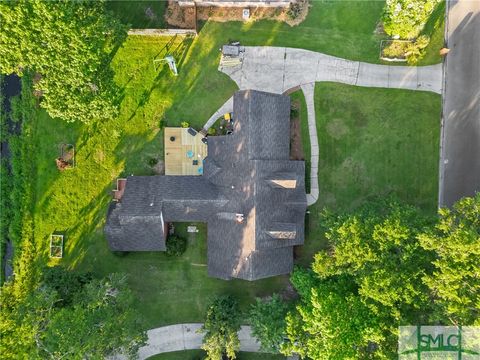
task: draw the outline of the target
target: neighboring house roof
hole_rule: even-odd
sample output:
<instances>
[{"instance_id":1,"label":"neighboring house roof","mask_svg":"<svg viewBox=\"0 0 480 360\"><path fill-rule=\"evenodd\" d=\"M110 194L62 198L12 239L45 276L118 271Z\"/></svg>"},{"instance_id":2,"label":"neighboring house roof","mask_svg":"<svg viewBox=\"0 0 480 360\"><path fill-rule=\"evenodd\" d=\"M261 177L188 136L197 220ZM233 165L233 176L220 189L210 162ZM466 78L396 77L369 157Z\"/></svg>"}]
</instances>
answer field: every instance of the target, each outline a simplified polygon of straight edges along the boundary
<instances>
[{"instance_id":1,"label":"neighboring house roof","mask_svg":"<svg viewBox=\"0 0 480 360\"><path fill-rule=\"evenodd\" d=\"M105 232L112 250L133 251L165 250L166 231L162 222L177 221L199 221L208 223L208 275L224 279L237 278L252 280L291 272L293 265L293 246L303 244L304 238L304 218L307 205L304 182L305 172L304 161L289 161L290 127L290 99L286 96L250 90L236 92L234 96L234 130L232 135L208 137L208 154L204 164L204 174L200 176L136 176L128 177L123 197L109 213Z\"/></svg>"}]
</instances>

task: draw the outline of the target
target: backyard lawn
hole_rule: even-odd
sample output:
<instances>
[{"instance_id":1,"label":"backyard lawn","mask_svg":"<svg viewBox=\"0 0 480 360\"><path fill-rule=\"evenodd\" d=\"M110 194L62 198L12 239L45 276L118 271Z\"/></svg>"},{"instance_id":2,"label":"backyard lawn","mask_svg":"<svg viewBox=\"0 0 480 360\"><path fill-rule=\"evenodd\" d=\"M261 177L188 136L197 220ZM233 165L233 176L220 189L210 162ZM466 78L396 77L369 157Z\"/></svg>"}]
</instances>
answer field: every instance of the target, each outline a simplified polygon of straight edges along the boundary
<instances>
[{"instance_id":1,"label":"backyard lawn","mask_svg":"<svg viewBox=\"0 0 480 360\"><path fill-rule=\"evenodd\" d=\"M255 296L264 296L283 289L288 277L278 277L256 282L218 280L207 277L205 225L199 224L200 232L190 240L187 252L181 258L171 259L160 253L132 253L119 257L109 252L102 232L114 179L127 175L153 175L152 159L163 161L163 126L177 126L185 120L198 129L233 93L237 87L227 76L217 71L220 46L230 39L240 40L245 44L295 46L353 59L378 62L378 38L372 33L384 5L380 2L315 2L308 19L298 27L266 21L252 24L206 22L197 38L140 37L130 36L111 62L116 80L121 89L120 117L104 122L87 125L67 123L52 119L44 112L39 110L34 134L35 152L30 160L35 162L37 174L35 178L35 234L40 256L47 255L49 235L54 231L65 232L65 257L60 260L51 260L50 264L62 264L71 268L92 271L98 277L113 272L127 273L140 311L145 315L147 328L181 322L202 321L206 305L216 294L231 293L240 299L242 308L246 309ZM440 97L432 94L393 90L352 88L344 85L318 84L316 94L321 159L320 170L320 200L308 217L306 246L301 250L299 262L308 264L312 254L324 244L318 222L318 213L323 205L350 209L372 194L396 191L403 199L415 202L429 210L434 208L436 196L438 129ZM62 142L76 145L76 168L60 172L55 168L55 160ZM174 77L165 65L155 69L153 60L172 53L177 61L180 76ZM302 124L306 119L306 109L301 114ZM176 227L185 232L184 224ZM302 102L301 94L293 94Z\"/></svg>"},{"instance_id":2,"label":"backyard lawn","mask_svg":"<svg viewBox=\"0 0 480 360\"><path fill-rule=\"evenodd\" d=\"M85 125L78 123L71 124L52 119L43 111L38 112L34 138L36 151L34 156L38 174L36 178L35 235L43 256L47 253L49 235L56 231L65 233L65 257L60 260L50 260L50 264L62 264L69 267L92 272L98 277L114 272L128 273L131 286L137 298L140 311L145 315L147 328L178 322L202 321L205 309L214 296L221 293L233 293L238 299L245 310L255 296L266 296L285 287L288 277L279 277L256 282L248 282L239 280L227 282L207 277L206 263L206 230L204 224L199 224L200 232L190 242L187 253L175 260L162 253L131 253L122 257L113 255L108 249L103 233L103 226L114 180L120 175L151 175L155 173L150 163L152 159L163 160L163 125L178 126L181 121L188 121L198 128L234 91L236 87L226 76L216 71L216 53L204 43L199 44L187 39L129 37L112 62L116 81L122 90L121 116L108 122ZM54 164L61 143L76 144L76 168L59 172ZM155 72L152 59L166 50L167 44L178 60L180 75L174 78L166 66ZM179 231L185 231L186 224L178 224Z\"/></svg>"}]
</instances>

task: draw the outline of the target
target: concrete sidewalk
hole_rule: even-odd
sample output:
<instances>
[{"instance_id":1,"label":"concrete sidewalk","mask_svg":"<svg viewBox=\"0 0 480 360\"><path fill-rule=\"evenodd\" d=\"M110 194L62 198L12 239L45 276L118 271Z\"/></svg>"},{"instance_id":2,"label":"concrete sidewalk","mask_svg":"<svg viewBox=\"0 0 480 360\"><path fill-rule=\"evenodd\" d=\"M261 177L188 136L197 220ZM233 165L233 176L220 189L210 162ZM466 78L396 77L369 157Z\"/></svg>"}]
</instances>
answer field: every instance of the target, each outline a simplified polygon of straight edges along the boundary
<instances>
[{"instance_id":1,"label":"concrete sidewalk","mask_svg":"<svg viewBox=\"0 0 480 360\"><path fill-rule=\"evenodd\" d=\"M179 351L200 349L202 344L203 334L198 333L203 324L199 323L189 323L185 324L178 324L156 328L147 331L148 340L146 345L139 349L138 358L142 360L146 359L157 354ZM240 351L249 352L261 352L260 347L256 340L252 335L250 326L242 326L238 334L240 342ZM120 360L127 359L123 355L117 355L111 360ZM288 359L296 359L294 356Z\"/></svg>"},{"instance_id":2,"label":"concrete sidewalk","mask_svg":"<svg viewBox=\"0 0 480 360\"><path fill-rule=\"evenodd\" d=\"M311 152L310 184L310 192L307 196L307 205L310 206L314 204L318 200L319 192L318 175L319 153L319 149L316 122L314 99L314 95L315 83L310 83L301 86L305 99L307 107L308 125L310 142Z\"/></svg>"}]
</instances>

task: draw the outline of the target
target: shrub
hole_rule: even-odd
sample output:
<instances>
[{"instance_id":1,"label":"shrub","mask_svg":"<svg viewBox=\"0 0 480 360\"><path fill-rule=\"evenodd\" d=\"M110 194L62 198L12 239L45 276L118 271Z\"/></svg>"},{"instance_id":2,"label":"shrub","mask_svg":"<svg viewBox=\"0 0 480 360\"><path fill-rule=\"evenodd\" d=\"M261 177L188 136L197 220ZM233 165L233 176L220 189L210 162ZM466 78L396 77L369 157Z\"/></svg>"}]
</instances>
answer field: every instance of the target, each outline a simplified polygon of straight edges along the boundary
<instances>
[{"instance_id":1,"label":"shrub","mask_svg":"<svg viewBox=\"0 0 480 360\"><path fill-rule=\"evenodd\" d=\"M430 39L427 35L423 35L419 37L418 37L415 42L412 43L408 46L405 54L407 59L407 63L410 65L414 65L417 64L420 59L422 59L425 53L424 49L428 46Z\"/></svg>"},{"instance_id":2,"label":"shrub","mask_svg":"<svg viewBox=\"0 0 480 360\"><path fill-rule=\"evenodd\" d=\"M210 135L215 135L216 133L216 129L212 127L210 127L207 132L209 136Z\"/></svg>"},{"instance_id":3,"label":"shrub","mask_svg":"<svg viewBox=\"0 0 480 360\"><path fill-rule=\"evenodd\" d=\"M292 106L290 110L290 118L293 119L298 118L299 116L299 110L297 106Z\"/></svg>"},{"instance_id":4,"label":"shrub","mask_svg":"<svg viewBox=\"0 0 480 360\"><path fill-rule=\"evenodd\" d=\"M301 4L297 2L293 3L290 3L289 9L287 12L288 17L292 20L296 19L296 18L301 14L302 8Z\"/></svg>"},{"instance_id":5,"label":"shrub","mask_svg":"<svg viewBox=\"0 0 480 360\"><path fill-rule=\"evenodd\" d=\"M184 128L189 128L190 126L190 124L186 121L182 121L181 123L181 127Z\"/></svg>"},{"instance_id":6,"label":"shrub","mask_svg":"<svg viewBox=\"0 0 480 360\"><path fill-rule=\"evenodd\" d=\"M91 273L81 273L69 270L60 266L53 266L45 269L42 275L42 282L51 289L56 291L60 299L57 306L63 306L72 304L75 294L82 289L85 284L91 281L93 277Z\"/></svg>"},{"instance_id":7,"label":"shrub","mask_svg":"<svg viewBox=\"0 0 480 360\"><path fill-rule=\"evenodd\" d=\"M126 256L130 253L127 251L112 251L112 254L117 257L121 258Z\"/></svg>"},{"instance_id":8,"label":"shrub","mask_svg":"<svg viewBox=\"0 0 480 360\"><path fill-rule=\"evenodd\" d=\"M442 0L387 0L384 10L383 19L384 29L387 34L395 38L410 39L417 37L423 28L435 8Z\"/></svg>"},{"instance_id":9,"label":"shrub","mask_svg":"<svg viewBox=\"0 0 480 360\"><path fill-rule=\"evenodd\" d=\"M186 251L187 243L186 239L175 235L171 235L167 237L166 248L167 246L166 255L169 256L176 257L180 256Z\"/></svg>"},{"instance_id":10,"label":"shrub","mask_svg":"<svg viewBox=\"0 0 480 360\"><path fill-rule=\"evenodd\" d=\"M156 165L158 163L158 159L153 157L149 158L147 162L148 162L148 165L152 167Z\"/></svg>"}]
</instances>

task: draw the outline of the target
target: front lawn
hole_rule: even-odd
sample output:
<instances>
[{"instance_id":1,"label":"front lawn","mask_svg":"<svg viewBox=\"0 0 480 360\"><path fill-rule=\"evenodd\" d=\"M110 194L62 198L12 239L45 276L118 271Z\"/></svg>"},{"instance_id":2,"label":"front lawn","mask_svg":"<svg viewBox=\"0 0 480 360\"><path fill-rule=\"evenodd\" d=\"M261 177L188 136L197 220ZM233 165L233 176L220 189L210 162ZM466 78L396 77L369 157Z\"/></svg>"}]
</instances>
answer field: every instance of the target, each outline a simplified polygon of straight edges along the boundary
<instances>
[{"instance_id":1,"label":"front lawn","mask_svg":"<svg viewBox=\"0 0 480 360\"><path fill-rule=\"evenodd\" d=\"M342 209L352 209L373 195L384 195L393 193L406 202L414 204L428 211L436 211L438 184L438 169L441 99L439 95L426 92L416 92L405 90L366 88L330 83L317 83L315 91L315 97L320 156L319 173L319 182L320 192L319 205Z\"/></svg>"},{"instance_id":2,"label":"front lawn","mask_svg":"<svg viewBox=\"0 0 480 360\"><path fill-rule=\"evenodd\" d=\"M319 164L319 199L316 204L308 208L305 246L299 249L301 264L309 264L314 253L325 247L324 230L321 225L320 213L324 207L334 210L350 210L362 204L372 197L393 194L401 200L418 206L425 211L434 214L437 208L439 146L441 97L433 93L391 89L365 88L333 83L316 83L315 100L320 159Z\"/></svg>"}]
</instances>

